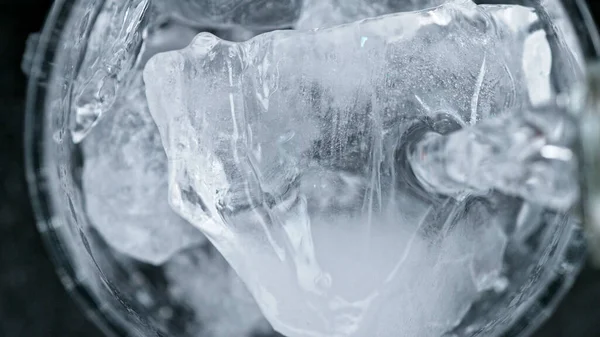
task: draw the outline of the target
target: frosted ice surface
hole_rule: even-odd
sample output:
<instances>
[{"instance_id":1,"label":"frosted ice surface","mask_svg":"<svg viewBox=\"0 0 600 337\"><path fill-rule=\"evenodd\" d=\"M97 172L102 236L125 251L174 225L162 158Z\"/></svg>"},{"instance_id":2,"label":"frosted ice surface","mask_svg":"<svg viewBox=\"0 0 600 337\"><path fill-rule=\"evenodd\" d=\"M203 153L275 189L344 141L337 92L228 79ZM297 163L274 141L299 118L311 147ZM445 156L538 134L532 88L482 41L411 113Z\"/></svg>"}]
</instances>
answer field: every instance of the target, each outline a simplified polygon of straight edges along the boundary
<instances>
[{"instance_id":1,"label":"frosted ice surface","mask_svg":"<svg viewBox=\"0 0 600 337\"><path fill-rule=\"evenodd\" d=\"M304 3L301 16L295 26L296 29L310 29L335 26L385 14L393 12L385 3L385 1L363 1L361 0L352 2L340 0L305 0Z\"/></svg>"},{"instance_id":2,"label":"frosted ice surface","mask_svg":"<svg viewBox=\"0 0 600 337\"><path fill-rule=\"evenodd\" d=\"M543 30L538 30L527 37L525 45L523 60L523 66L528 82L528 89L530 100L533 105L541 105L549 102L553 93L551 86L550 77L552 58L551 50Z\"/></svg>"},{"instance_id":3,"label":"frosted ice surface","mask_svg":"<svg viewBox=\"0 0 600 337\"><path fill-rule=\"evenodd\" d=\"M496 19L504 24L516 35L523 35L523 70L528 81L527 89L529 93L531 104L538 105L548 102L552 94L550 83L551 51L544 31L540 29L529 35L527 28L537 21L537 16L530 7L495 5L487 8ZM310 29L335 26L373 17L397 12L421 10L441 5L453 0L417 0L407 1L373 0L346 1L340 0L305 0L300 18L295 25L295 29Z\"/></svg>"},{"instance_id":4,"label":"frosted ice surface","mask_svg":"<svg viewBox=\"0 0 600 337\"><path fill-rule=\"evenodd\" d=\"M463 126L527 103L521 58L523 36L514 33L507 23L489 14L496 7L480 7L465 1L420 12L395 14L319 31L283 31L264 34L244 43L228 43L204 32L184 50L160 54L149 60L144 75L151 114L159 129L169 162L169 199L174 209L208 236L249 288L267 319L277 330L288 336L356 336L423 335L446 331L459 321L480 290L498 288L506 239L501 226L490 219L504 216L495 210L483 210L484 217L462 204L425 200L412 193L398 153L400 137L413 122L447 113Z\"/></svg>"},{"instance_id":5,"label":"frosted ice surface","mask_svg":"<svg viewBox=\"0 0 600 337\"><path fill-rule=\"evenodd\" d=\"M576 167L570 151L563 147L572 141L574 132L570 117L549 101L555 95L550 79L552 57L564 58L568 55L552 54L548 40L543 30L534 30L538 18L531 9L517 6L491 6L486 8L497 20L504 23L515 39L515 46L512 50L514 60L521 60L520 70L523 74L526 85L521 91L529 94L521 108L516 105L518 113L487 121L472 128L468 128L444 137L433 133L423 138L421 142L413 148L412 168L423 186L432 192L453 195L469 189L471 193L488 193L492 188L510 195L519 196L536 204L555 209L564 210L570 208L576 200L579 193L576 181ZM478 97L474 96L474 103Z\"/></svg>"},{"instance_id":6,"label":"frosted ice surface","mask_svg":"<svg viewBox=\"0 0 600 337\"><path fill-rule=\"evenodd\" d=\"M489 6L488 10L495 17L506 25L514 36L520 36L519 44L523 47L515 57L520 57L522 61L521 66L527 82L527 88L530 103L534 106L538 106L548 102L554 93L551 86L550 75L552 59L552 54L546 33L541 27L534 31L530 31L534 24L539 21L537 14L530 8L518 6L512 6L505 5L501 6Z\"/></svg>"},{"instance_id":7,"label":"frosted ice surface","mask_svg":"<svg viewBox=\"0 0 600 337\"><path fill-rule=\"evenodd\" d=\"M254 336L253 333L261 332L265 334L272 331L246 287L220 254L209 242L203 247L185 251L173 257L164 267L169 286L169 293L176 299L193 309L198 325L188 327L188 333L193 336L212 337L237 337Z\"/></svg>"},{"instance_id":8,"label":"frosted ice surface","mask_svg":"<svg viewBox=\"0 0 600 337\"><path fill-rule=\"evenodd\" d=\"M118 100L112 112L96 126L83 143L85 157L83 173L83 181L87 213L93 225L112 247L139 260L154 264L162 263L179 250L205 241L203 234L172 211L168 204L167 169L167 161L156 126L150 116L145 98L143 86L139 82L127 94Z\"/></svg>"},{"instance_id":9,"label":"frosted ice surface","mask_svg":"<svg viewBox=\"0 0 600 337\"><path fill-rule=\"evenodd\" d=\"M163 12L192 23L213 27L226 27L235 25L248 28L267 29L287 28L291 27L298 18L303 0L156 0L156 6Z\"/></svg>"},{"instance_id":10,"label":"frosted ice surface","mask_svg":"<svg viewBox=\"0 0 600 337\"><path fill-rule=\"evenodd\" d=\"M335 26L386 14L409 11L420 10L437 6L452 0L358 0L351 1L343 0L304 0L301 15L295 26L296 29L310 29Z\"/></svg>"}]
</instances>

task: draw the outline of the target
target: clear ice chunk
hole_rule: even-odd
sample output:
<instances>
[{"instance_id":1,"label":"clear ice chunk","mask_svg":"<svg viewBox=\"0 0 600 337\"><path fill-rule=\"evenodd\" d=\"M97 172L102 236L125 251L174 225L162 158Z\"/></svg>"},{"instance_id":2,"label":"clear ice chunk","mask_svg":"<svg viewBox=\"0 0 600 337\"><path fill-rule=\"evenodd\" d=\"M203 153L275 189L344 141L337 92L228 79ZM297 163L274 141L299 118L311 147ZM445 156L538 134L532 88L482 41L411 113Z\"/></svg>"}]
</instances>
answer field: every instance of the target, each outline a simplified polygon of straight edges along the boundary
<instances>
[{"instance_id":1,"label":"clear ice chunk","mask_svg":"<svg viewBox=\"0 0 600 337\"><path fill-rule=\"evenodd\" d=\"M144 20L148 7L148 0L133 0L128 2L119 0L108 0L103 4L103 8L95 19L95 24L88 28L91 32L82 32L81 40L75 43L87 43L86 54L79 68L79 72L73 89L73 115L71 129L72 140L76 143L81 142L104 114L111 109L121 91L133 80L134 68L143 43L143 32ZM83 19L82 26L88 24L89 17ZM84 40L89 33L88 41Z\"/></svg>"},{"instance_id":2,"label":"clear ice chunk","mask_svg":"<svg viewBox=\"0 0 600 337\"><path fill-rule=\"evenodd\" d=\"M528 30L538 19L536 14L529 8L518 6L500 6L496 5L487 8L496 19L507 25L515 36L519 34L524 36L522 56L523 63L522 67L528 82L527 89L529 93L531 104L536 105L548 103L553 94L550 82L550 73L552 54L544 30L540 29L530 34ZM295 25L295 29L311 29L327 27L331 27L377 16L399 12L421 10L438 6L455 0L410 0L404 1L374 0L345 1L341 0L305 0L300 18Z\"/></svg>"},{"instance_id":3,"label":"clear ice chunk","mask_svg":"<svg viewBox=\"0 0 600 337\"><path fill-rule=\"evenodd\" d=\"M79 68L72 95L73 107L70 129L73 142L80 143L105 114L109 113L119 96L126 92L149 58L156 53L185 47L197 33L203 30L209 30L226 39L234 41L244 41L271 27L268 23L291 20L283 26L289 27L295 19L282 17L287 11L294 12L299 0L271 1L253 1L242 3L238 0L230 1L229 5L216 1L191 1L187 0L159 2L159 8L152 7L149 0L134 0L130 1L108 0L103 3L92 21L93 13L87 13L81 20L82 31L74 45L86 44L85 54ZM191 24L185 20L178 20L166 14L176 11L196 19L204 18L201 23ZM29 73L27 56L23 65L25 71ZM251 16L246 10L254 10ZM247 23L250 27L240 26ZM240 25L232 25L235 21Z\"/></svg>"},{"instance_id":4,"label":"clear ice chunk","mask_svg":"<svg viewBox=\"0 0 600 337\"><path fill-rule=\"evenodd\" d=\"M357 0L353 1L341 0L304 0L301 14L294 27L298 30L331 27L356 21L392 13L420 10L437 6L453 0L405 0L401 1L391 0Z\"/></svg>"},{"instance_id":5,"label":"clear ice chunk","mask_svg":"<svg viewBox=\"0 0 600 337\"><path fill-rule=\"evenodd\" d=\"M169 206L167 197L168 189L167 161L157 128L149 113L140 76L138 82L126 95L117 100L110 114L97 125L82 144L85 157L82 178L87 213L92 224L108 243L117 250L141 261L157 265L162 263L181 249L207 241L203 234L176 214Z\"/></svg>"},{"instance_id":6,"label":"clear ice chunk","mask_svg":"<svg viewBox=\"0 0 600 337\"><path fill-rule=\"evenodd\" d=\"M535 29L535 25L541 22L536 14L531 8L516 6L500 5L502 6L490 6L486 9L499 21L503 22L510 30L514 37L519 37L516 44L521 46L515 56L522 59L521 67L527 83L527 89L529 96L529 101L532 106L538 106L548 104L555 93L552 88L550 77L551 65L553 56L550 47L545 31L539 26Z\"/></svg>"},{"instance_id":7,"label":"clear ice chunk","mask_svg":"<svg viewBox=\"0 0 600 337\"><path fill-rule=\"evenodd\" d=\"M197 35L199 31L193 27L186 26L169 19L162 17L149 24L144 31L144 41L141 50L139 54L138 63L140 67L135 69L137 75L141 72L148 59L157 53L180 49L186 47L193 39Z\"/></svg>"},{"instance_id":8,"label":"clear ice chunk","mask_svg":"<svg viewBox=\"0 0 600 337\"><path fill-rule=\"evenodd\" d=\"M575 139L576 128L574 118L565 111L552 106L544 106L532 111L523 111L519 114L503 116L444 136L432 132L426 135L415 147L409 159L413 170L422 185L430 192L456 196L465 193L486 195L490 190L495 189L510 195L518 196L536 204L560 211L566 211L574 205L579 196L579 186L577 182L577 165L574 155L569 147Z\"/></svg>"},{"instance_id":9,"label":"clear ice chunk","mask_svg":"<svg viewBox=\"0 0 600 337\"><path fill-rule=\"evenodd\" d=\"M298 18L302 4L302 0L156 0L155 3L160 12L167 13L176 18L194 25L207 26L213 28L225 28L233 26L239 26L252 29L269 30L281 28L290 28Z\"/></svg>"},{"instance_id":10,"label":"clear ice chunk","mask_svg":"<svg viewBox=\"0 0 600 337\"><path fill-rule=\"evenodd\" d=\"M400 13L317 31L281 31L264 34L244 43L230 43L203 32L186 49L157 55L148 62L144 72L149 109L159 129L169 162L169 200L174 210L203 231L241 277L274 329L288 336L352 336L429 335L440 334L457 324L481 291L492 288L502 292L502 257L507 238L503 226L508 216L495 209L475 211L467 194L458 200L419 193L407 171L406 136L419 123L435 127L451 125L462 126L518 109L529 104L521 59L524 32L515 33L509 24L490 13L498 7L484 7L462 0L421 12ZM434 122L444 115L449 123ZM467 239L482 236L485 240Z\"/></svg>"},{"instance_id":11,"label":"clear ice chunk","mask_svg":"<svg viewBox=\"0 0 600 337\"><path fill-rule=\"evenodd\" d=\"M168 292L171 296L191 309L196 317L197 324L190 324L186 331L189 335L207 337L240 337L261 335L268 335L273 330L266 321L252 297L243 283L221 255L209 242L203 247L187 250L175 256L164 265L165 274L169 285Z\"/></svg>"}]
</instances>

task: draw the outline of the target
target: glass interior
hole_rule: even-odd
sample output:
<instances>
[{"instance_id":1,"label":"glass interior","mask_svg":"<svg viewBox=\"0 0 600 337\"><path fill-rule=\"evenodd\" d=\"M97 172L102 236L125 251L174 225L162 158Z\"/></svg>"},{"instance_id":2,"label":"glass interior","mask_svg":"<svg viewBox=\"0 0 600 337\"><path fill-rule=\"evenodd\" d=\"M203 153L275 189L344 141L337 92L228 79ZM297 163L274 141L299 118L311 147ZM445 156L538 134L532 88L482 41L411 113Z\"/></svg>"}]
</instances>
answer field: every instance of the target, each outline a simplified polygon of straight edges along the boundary
<instances>
[{"instance_id":1,"label":"glass interior","mask_svg":"<svg viewBox=\"0 0 600 337\"><path fill-rule=\"evenodd\" d=\"M83 183L86 154L102 148L103 133L94 135L99 110L115 108L109 103L111 94L136 80L133 75L157 52L182 48L187 45L171 36L185 36L189 43L194 35L207 30L226 40L243 40L274 28L267 25L244 30L221 27L207 19L200 25L184 15L196 9L192 6L180 11L175 24L164 19L165 5L139 0L116 1L86 0L56 0L34 51L29 54L33 58L29 86L26 136L29 181L40 231L52 253L60 277L86 311L109 336L211 336L222 333L207 320L237 322L242 326L257 324L253 328L243 332L249 336L279 336L261 317L249 317L248 311L235 312L236 305L219 310L213 317L207 314L212 309L196 306L174 287L169 268L196 270L185 277L192 279L213 272L214 266L206 266L196 253L220 256L219 252L207 241L191 242L183 251L175 253L157 263L125 254L106 241L106 236L92 223ZM584 259L585 244L577 216L547 210L518 244L509 240L503 256L503 269L510 282L502 291L487 291L481 294L461 319L444 336L527 336L548 316L572 283ZM509 0L476 2L486 4L517 4L534 8L547 35L554 58L550 74L557 96L568 97L584 83L586 62L597 55L597 34L584 1ZM414 10L430 7L431 2L406 1L399 8ZM495 202L522 207L522 200L500 196ZM237 301L235 286L222 291ZM233 274L221 257L221 269ZM93 87L95 95L85 95L88 87ZM163 31L164 35L152 35L153 30ZM95 142L86 149L88 138ZM268 22L282 29L280 22ZM517 223L517 214L511 218ZM156 41L147 37L158 36Z\"/></svg>"}]
</instances>

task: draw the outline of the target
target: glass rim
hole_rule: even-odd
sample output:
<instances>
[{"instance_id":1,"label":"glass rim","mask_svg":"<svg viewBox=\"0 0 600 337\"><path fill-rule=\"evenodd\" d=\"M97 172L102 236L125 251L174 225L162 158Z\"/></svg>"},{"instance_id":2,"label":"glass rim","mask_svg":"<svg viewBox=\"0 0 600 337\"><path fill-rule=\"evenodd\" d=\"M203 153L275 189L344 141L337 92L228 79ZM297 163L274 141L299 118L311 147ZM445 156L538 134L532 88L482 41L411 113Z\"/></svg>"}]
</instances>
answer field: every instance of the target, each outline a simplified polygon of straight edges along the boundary
<instances>
[{"instance_id":1,"label":"glass rim","mask_svg":"<svg viewBox=\"0 0 600 337\"><path fill-rule=\"evenodd\" d=\"M25 169L30 201L40 236L58 277L69 295L75 302L79 309L83 310L86 317L107 336L125 336L129 335L119 324L109 319L91 291L81 284L74 272L72 262L61 243L57 244L60 240L56 232L57 221L48 176L50 167L46 166L46 115L48 106L47 98L48 92L47 87L49 80L55 71L53 61L59 52L62 35L73 10L82 1L76 0L55 0L52 4L43 26L36 44L31 46L33 48L31 67L29 71L26 92L24 141Z\"/></svg>"}]
</instances>

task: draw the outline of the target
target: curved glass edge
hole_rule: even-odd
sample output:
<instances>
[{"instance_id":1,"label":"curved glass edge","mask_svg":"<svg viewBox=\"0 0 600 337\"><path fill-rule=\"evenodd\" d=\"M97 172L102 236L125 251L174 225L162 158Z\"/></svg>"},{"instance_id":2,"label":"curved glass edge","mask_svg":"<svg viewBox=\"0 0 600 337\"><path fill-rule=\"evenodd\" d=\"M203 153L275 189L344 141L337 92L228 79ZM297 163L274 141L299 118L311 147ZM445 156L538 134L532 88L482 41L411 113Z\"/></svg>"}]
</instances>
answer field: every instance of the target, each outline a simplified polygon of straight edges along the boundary
<instances>
[{"instance_id":1,"label":"curved glass edge","mask_svg":"<svg viewBox=\"0 0 600 337\"><path fill-rule=\"evenodd\" d=\"M25 110L25 130L24 134L26 175L28 183L30 198L38 229L42 235L42 239L53 263L57 274L70 295L84 312L87 317L107 336L124 336L128 335L119 324L108 319L93 293L80 282L73 267L73 263L57 232L59 228L65 226L63 218L56 212L52 198L51 187L52 183L51 177L57 173L46 163L47 135L46 118L45 113L48 107L47 91L52 75L55 71L53 60L55 59L64 30L73 11L77 4L77 0L55 0L45 22L36 47L31 66L27 90L27 98Z\"/></svg>"},{"instance_id":2,"label":"curved glass edge","mask_svg":"<svg viewBox=\"0 0 600 337\"><path fill-rule=\"evenodd\" d=\"M560 259L562 262L558 264L556 269L547 271L550 280L545 288L539 289L536 294L530 291L524 295L529 296L535 299L529 306L521 309L517 319L513 321L510 327L504 334L505 337L523 337L532 335L554 312L559 303L571 288L583 266L586 256L586 250L583 230L576 227L568 229L567 239L562 242L555 242L544 252L552 259ZM534 267L530 280L533 282L542 275L543 263Z\"/></svg>"},{"instance_id":3,"label":"curved glass edge","mask_svg":"<svg viewBox=\"0 0 600 337\"><path fill-rule=\"evenodd\" d=\"M581 104L575 103L574 110L580 113L578 138L576 146L576 150L579 160L581 193L580 202L575 212L583 218L591 261L596 268L600 268L600 154L598 150L600 145L600 36L595 22L585 0L570 0L576 2L578 11L576 14L579 19L577 23L580 27L579 34L584 40L584 51L586 58L587 81L585 88L580 89ZM582 34L585 29L590 33Z\"/></svg>"},{"instance_id":4,"label":"curved glass edge","mask_svg":"<svg viewBox=\"0 0 600 337\"><path fill-rule=\"evenodd\" d=\"M588 3L591 1L587 0L562 0L564 4L563 6L566 12L571 19L572 27L579 40L579 44L587 65L597 59L600 54L600 35L598 31L598 27L595 22L593 16L590 11Z\"/></svg>"},{"instance_id":5,"label":"curved glass edge","mask_svg":"<svg viewBox=\"0 0 600 337\"><path fill-rule=\"evenodd\" d=\"M144 291L153 291L152 285L141 278L135 265L121 265L89 226L84 210L84 202L80 192L80 157L68 131L73 84L81 66L80 60L85 53L90 34L100 10L105 6L106 0L63 0L55 2L48 17L35 51L29 80L25 135L27 176L33 208L37 221L38 229L54 263L58 274L67 289L94 323L109 336L132 336L141 337L164 336L167 330L162 322L157 322L147 310L160 308L164 301L150 308L137 297L146 295Z\"/></svg>"},{"instance_id":6,"label":"curved glass edge","mask_svg":"<svg viewBox=\"0 0 600 337\"><path fill-rule=\"evenodd\" d=\"M583 106L581 110L580 125L580 137L578 147L580 162L582 199L580 204L581 208L580 212L584 215L586 232L590 254L595 267L600 268L600 150L600 61L597 61L590 65L588 72L588 81Z\"/></svg>"},{"instance_id":7,"label":"curved glass edge","mask_svg":"<svg viewBox=\"0 0 600 337\"><path fill-rule=\"evenodd\" d=\"M589 217L585 217L585 207L581 208L588 198L585 193L585 188L591 181L587 180L583 164L586 160L585 155L580 149L580 143L586 143L583 127L578 134L579 139L575 151L580 162L582 185L581 203L572 210L576 218L582 219L582 226L572 228L568 238L564 244L549 248L548 254L564 255L563 261L553 275L547 288L541 290L532 304L521 314L521 318L515 322L505 335L512 337L520 337L532 335L538 327L552 315L556 307L572 287L588 256L600 262L600 226L598 229L599 239L596 245L590 240ZM583 77L584 82L578 81L573 81L566 92L575 100L580 99L579 92L582 85L590 86L590 78L598 78L600 84L600 64L598 60L600 53L600 35L586 0L560 0L560 10L568 17L570 22L564 22L560 25L553 27L554 33L565 36L575 36L577 41L566 41L566 48L573 49L580 54L581 59L575 60L584 72ZM585 119L585 109L580 119L580 127L586 124ZM547 0L541 0L542 7L550 7ZM600 177L596 183L600 198ZM595 171L597 176L600 171L600 160ZM598 124L600 127L600 110L596 110L598 118ZM600 137L595 148L596 152L600 145ZM569 102L576 107L581 102ZM598 200L596 207L600 206L600 200ZM560 73L564 69L555 69ZM595 76L593 68L597 68Z\"/></svg>"},{"instance_id":8,"label":"curved glass edge","mask_svg":"<svg viewBox=\"0 0 600 337\"><path fill-rule=\"evenodd\" d=\"M581 194L579 203L573 211L579 217L583 220L586 239L591 262L600 269L600 207L600 155L598 151L600 144L600 84L600 33L588 6L589 1L583 0L564 0L573 5L567 8L570 16L574 18L573 22L575 31L580 40L581 47L585 58L586 80L584 88L575 88L578 102L572 102L572 111L579 115L578 136L575 146L575 152L579 161Z\"/></svg>"},{"instance_id":9,"label":"curved glass edge","mask_svg":"<svg viewBox=\"0 0 600 337\"><path fill-rule=\"evenodd\" d=\"M506 304L514 311L491 324L481 325L475 332L466 325L447 337L465 336L488 336L492 333L501 332L501 336L510 337L523 337L532 335L552 314L560 302L571 288L584 264L588 253L586 239L588 235L581 224L556 228L555 237L542 252L543 260L532 267L527 282L521 288L520 294ZM562 97L577 100L578 96L577 91L585 81L591 60L597 59L600 48L598 32L585 0L531 0L530 3L538 13L544 16L549 24L543 26L551 44L552 53L566 57L553 58L551 75L556 92ZM530 287L541 279L546 279L542 287ZM554 268L543 268L548 265L556 265ZM569 20L560 19L565 17Z\"/></svg>"}]
</instances>

